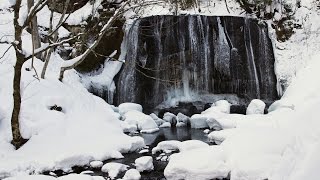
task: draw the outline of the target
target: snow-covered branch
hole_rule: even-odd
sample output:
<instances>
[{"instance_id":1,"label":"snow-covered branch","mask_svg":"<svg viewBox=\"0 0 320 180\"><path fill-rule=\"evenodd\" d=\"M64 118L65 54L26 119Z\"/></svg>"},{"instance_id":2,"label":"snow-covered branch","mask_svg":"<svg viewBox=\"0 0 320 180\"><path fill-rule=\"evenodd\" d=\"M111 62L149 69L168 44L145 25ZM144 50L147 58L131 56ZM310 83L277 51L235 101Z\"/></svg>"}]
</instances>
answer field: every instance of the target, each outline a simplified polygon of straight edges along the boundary
<instances>
[{"instance_id":1,"label":"snow-covered branch","mask_svg":"<svg viewBox=\"0 0 320 180\"><path fill-rule=\"evenodd\" d=\"M47 0L39 0L35 5L31 7L25 20L23 23L22 28L25 28L36 14L47 4Z\"/></svg>"}]
</instances>

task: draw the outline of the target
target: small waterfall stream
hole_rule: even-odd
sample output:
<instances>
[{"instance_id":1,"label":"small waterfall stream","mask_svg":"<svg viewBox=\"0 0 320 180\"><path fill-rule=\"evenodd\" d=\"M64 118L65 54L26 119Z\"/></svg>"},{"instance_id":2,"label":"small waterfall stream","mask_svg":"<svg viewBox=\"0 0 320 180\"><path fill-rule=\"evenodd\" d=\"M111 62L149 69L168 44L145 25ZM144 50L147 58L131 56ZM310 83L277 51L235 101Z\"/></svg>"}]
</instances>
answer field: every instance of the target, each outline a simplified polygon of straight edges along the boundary
<instances>
[{"instance_id":1,"label":"small waterfall stream","mask_svg":"<svg viewBox=\"0 0 320 180\"><path fill-rule=\"evenodd\" d=\"M211 102L221 94L225 97L229 94L240 98L242 103L257 98L270 102L278 98L276 87L276 77L274 71L274 56L271 42L268 36L267 26L255 20L241 17L217 17L211 16L189 15L187 16L153 16L136 20L125 36L126 50L124 57L126 62L117 78L117 89L115 99L116 103L129 102L139 103L146 109L151 110L160 106L174 106L178 101L196 102L200 101L204 103Z\"/></svg>"}]
</instances>

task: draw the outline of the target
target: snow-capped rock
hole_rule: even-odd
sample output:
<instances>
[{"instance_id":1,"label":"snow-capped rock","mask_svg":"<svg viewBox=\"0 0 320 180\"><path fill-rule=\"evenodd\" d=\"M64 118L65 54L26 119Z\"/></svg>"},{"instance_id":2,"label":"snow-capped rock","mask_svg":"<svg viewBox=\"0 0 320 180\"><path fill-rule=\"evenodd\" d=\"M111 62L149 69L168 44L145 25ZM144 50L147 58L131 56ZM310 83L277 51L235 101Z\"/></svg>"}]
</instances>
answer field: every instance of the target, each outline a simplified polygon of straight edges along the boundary
<instances>
[{"instance_id":1,"label":"snow-capped rock","mask_svg":"<svg viewBox=\"0 0 320 180\"><path fill-rule=\"evenodd\" d=\"M226 113L230 113L230 109L231 105L227 100L220 100L216 102L215 101L215 106L219 108L221 112Z\"/></svg>"},{"instance_id":2,"label":"snow-capped rock","mask_svg":"<svg viewBox=\"0 0 320 180\"><path fill-rule=\"evenodd\" d=\"M162 124L158 127L162 128L166 128L171 127L171 123L170 122L166 122Z\"/></svg>"},{"instance_id":3,"label":"snow-capped rock","mask_svg":"<svg viewBox=\"0 0 320 180\"><path fill-rule=\"evenodd\" d=\"M103 162L101 161L92 161L91 163L90 161L90 166L93 168L101 168L103 166Z\"/></svg>"},{"instance_id":4,"label":"snow-capped rock","mask_svg":"<svg viewBox=\"0 0 320 180\"><path fill-rule=\"evenodd\" d=\"M112 179L113 179L118 176L119 173L127 170L128 168L128 166L120 163L111 162L106 164L101 168L102 173L103 172L108 173L109 177Z\"/></svg>"},{"instance_id":5,"label":"snow-capped rock","mask_svg":"<svg viewBox=\"0 0 320 180\"><path fill-rule=\"evenodd\" d=\"M196 114L192 116L191 116L190 120L191 128L199 129L202 128L207 128L208 126L207 121L206 123L207 117L204 116L200 114Z\"/></svg>"},{"instance_id":6,"label":"snow-capped rock","mask_svg":"<svg viewBox=\"0 0 320 180\"><path fill-rule=\"evenodd\" d=\"M264 110L266 106L266 104L261 100L257 99L253 99L250 103L248 107L247 108L246 114L248 115L253 114L264 114Z\"/></svg>"},{"instance_id":7,"label":"snow-capped rock","mask_svg":"<svg viewBox=\"0 0 320 180\"><path fill-rule=\"evenodd\" d=\"M125 120L129 125L135 125L139 131L146 133L152 133L159 130L158 126L157 125L153 119L149 116L139 111L133 110L131 110L124 114Z\"/></svg>"},{"instance_id":8,"label":"snow-capped rock","mask_svg":"<svg viewBox=\"0 0 320 180\"><path fill-rule=\"evenodd\" d=\"M135 160L135 164L136 168L139 172L148 171L152 171L154 168L153 164L153 160L151 156L145 156L141 157Z\"/></svg>"},{"instance_id":9,"label":"snow-capped rock","mask_svg":"<svg viewBox=\"0 0 320 180\"><path fill-rule=\"evenodd\" d=\"M134 169L129 169L131 170L126 171L125 176L124 174L123 180L140 180L141 178L140 172L138 170Z\"/></svg>"}]
</instances>

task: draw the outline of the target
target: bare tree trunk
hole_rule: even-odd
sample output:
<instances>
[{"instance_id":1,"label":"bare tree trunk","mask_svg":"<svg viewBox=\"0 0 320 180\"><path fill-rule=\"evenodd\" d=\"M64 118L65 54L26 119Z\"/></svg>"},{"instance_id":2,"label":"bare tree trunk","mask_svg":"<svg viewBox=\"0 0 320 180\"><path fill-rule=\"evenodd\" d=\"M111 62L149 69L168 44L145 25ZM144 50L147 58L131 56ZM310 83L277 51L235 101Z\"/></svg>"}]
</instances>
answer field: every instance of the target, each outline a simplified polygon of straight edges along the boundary
<instances>
[{"instance_id":1,"label":"bare tree trunk","mask_svg":"<svg viewBox=\"0 0 320 180\"><path fill-rule=\"evenodd\" d=\"M15 46L14 44L16 55L16 62L14 70L13 91L13 100L14 98L13 110L11 119L12 135L13 136L12 143L17 149L21 147L26 141L26 140L22 138L20 131L19 122L19 118L21 102L20 86L21 78L21 70L22 66L25 61L24 55L23 55L21 50L22 48L22 39L21 41L22 28L19 24L18 20L19 18L19 14L21 2L21 0L17 0L15 5L14 8L14 16L15 38Z\"/></svg>"},{"instance_id":2,"label":"bare tree trunk","mask_svg":"<svg viewBox=\"0 0 320 180\"><path fill-rule=\"evenodd\" d=\"M34 16L31 21L31 32L33 35L34 39L33 44L36 50L37 49L41 47L40 35L39 34L37 20L37 16ZM28 11L30 11L30 9L34 4L34 0L28 0L27 3L28 7ZM41 54L36 55L37 58L40 59L42 58Z\"/></svg>"}]
</instances>

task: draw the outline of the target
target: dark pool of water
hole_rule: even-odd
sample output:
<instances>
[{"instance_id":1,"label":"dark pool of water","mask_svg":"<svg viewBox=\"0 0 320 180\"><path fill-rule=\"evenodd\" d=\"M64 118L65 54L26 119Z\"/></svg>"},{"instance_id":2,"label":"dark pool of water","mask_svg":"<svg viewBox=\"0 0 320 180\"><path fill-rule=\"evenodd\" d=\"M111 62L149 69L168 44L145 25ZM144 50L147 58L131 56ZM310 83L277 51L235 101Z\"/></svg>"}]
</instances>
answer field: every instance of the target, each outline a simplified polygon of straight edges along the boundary
<instances>
[{"instance_id":1,"label":"dark pool of water","mask_svg":"<svg viewBox=\"0 0 320 180\"><path fill-rule=\"evenodd\" d=\"M141 173L141 180L160 180L165 179L163 172L168 162L166 161L162 161L156 160L158 154L154 155L151 153L152 149L160 142L168 140L177 140L181 141L192 140L199 140L205 142L209 144L213 144L207 137L203 131L203 129L193 129L186 127L178 127L176 128L160 128L160 131L150 134L141 134L137 135L144 138L146 144L149 148L149 152L143 154L139 154L138 152L129 153L127 154L123 154L125 158L119 159L111 159L104 162L104 163L111 162L116 162L128 165L131 168L135 168L134 161L138 158L142 156L152 156L153 158L154 170L150 172L145 172ZM95 175L107 177L107 174L100 171L100 169L93 169L90 167L74 167L73 170L74 173L79 173L83 171L88 170L93 171ZM59 176L63 175L63 172L59 171L54 172ZM123 177L124 173L120 173L117 178Z\"/></svg>"}]
</instances>

